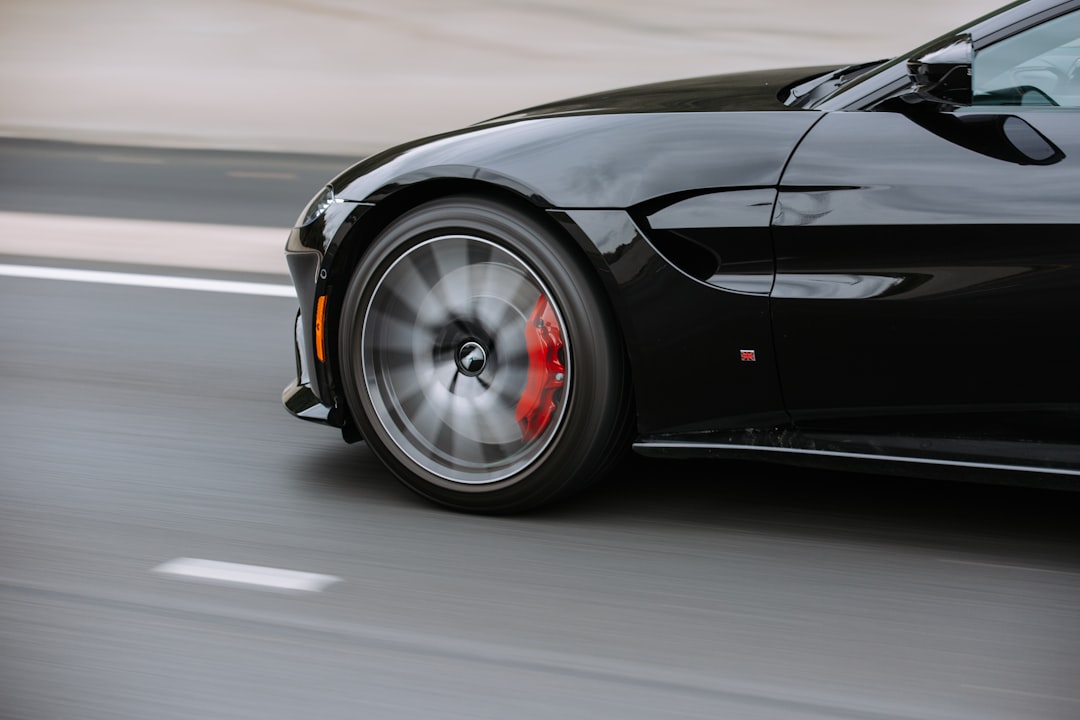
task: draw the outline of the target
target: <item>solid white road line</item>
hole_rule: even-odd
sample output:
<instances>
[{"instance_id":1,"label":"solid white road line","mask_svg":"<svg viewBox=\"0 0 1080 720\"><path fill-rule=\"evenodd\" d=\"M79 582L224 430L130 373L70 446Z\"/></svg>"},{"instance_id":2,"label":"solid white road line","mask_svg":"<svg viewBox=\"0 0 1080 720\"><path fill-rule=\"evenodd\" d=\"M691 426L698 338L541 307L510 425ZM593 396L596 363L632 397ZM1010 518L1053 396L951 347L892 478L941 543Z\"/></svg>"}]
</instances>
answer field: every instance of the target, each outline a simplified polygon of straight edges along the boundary
<instances>
[{"instance_id":1,"label":"solid white road line","mask_svg":"<svg viewBox=\"0 0 1080 720\"><path fill-rule=\"evenodd\" d=\"M268 567L193 558L177 558L155 567L152 571L163 574L221 583L251 585L265 588L313 592L320 592L333 583L340 582L341 578L336 576Z\"/></svg>"},{"instance_id":2,"label":"solid white road line","mask_svg":"<svg viewBox=\"0 0 1080 720\"><path fill-rule=\"evenodd\" d=\"M264 283L215 280L199 278L85 270L76 269L0 264L0 275L13 277L159 288L235 294L283 297L296 297L293 286Z\"/></svg>"}]
</instances>

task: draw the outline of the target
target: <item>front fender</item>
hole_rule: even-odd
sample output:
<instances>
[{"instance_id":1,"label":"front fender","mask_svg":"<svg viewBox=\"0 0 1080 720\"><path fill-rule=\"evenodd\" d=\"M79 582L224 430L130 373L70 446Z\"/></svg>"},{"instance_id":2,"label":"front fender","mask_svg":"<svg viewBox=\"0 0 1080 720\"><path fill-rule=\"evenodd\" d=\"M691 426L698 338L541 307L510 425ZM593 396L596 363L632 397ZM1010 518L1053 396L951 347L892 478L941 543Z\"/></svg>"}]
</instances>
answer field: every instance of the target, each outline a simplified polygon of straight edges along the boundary
<instances>
[{"instance_id":1,"label":"front fender","mask_svg":"<svg viewBox=\"0 0 1080 720\"><path fill-rule=\"evenodd\" d=\"M405 187L436 179L476 180L496 185L528 199L539 207L566 209L626 208L660 197L727 188L776 186L785 162L798 141L821 115L814 112L691 112L593 115L532 118L497 125L479 126L393 148L356 164L332 182L338 197L348 201L377 203Z\"/></svg>"}]
</instances>

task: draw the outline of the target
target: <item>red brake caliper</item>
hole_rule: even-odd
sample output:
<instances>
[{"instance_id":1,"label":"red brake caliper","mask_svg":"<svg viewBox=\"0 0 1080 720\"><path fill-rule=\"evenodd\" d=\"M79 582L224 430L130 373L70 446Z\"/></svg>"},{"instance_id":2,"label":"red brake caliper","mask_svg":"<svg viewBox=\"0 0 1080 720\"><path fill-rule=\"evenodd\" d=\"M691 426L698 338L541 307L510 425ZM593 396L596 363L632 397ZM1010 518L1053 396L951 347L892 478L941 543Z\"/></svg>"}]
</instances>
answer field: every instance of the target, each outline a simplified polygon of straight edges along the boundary
<instances>
[{"instance_id":1,"label":"red brake caliper","mask_svg":"<svg viewBox=\"0 0 1080 720\"><path fill-rule=\"evenodd\" d=\"M528 442L538 437L547 427L556 408L553 398L556 390L565 384L565 369L558 353L565 347L558 320L546 296L541 294L525 328L525 338L529 356L528 380L516 408L516 418L521 429L523 442Z\"/></svg>"}]
</instances>

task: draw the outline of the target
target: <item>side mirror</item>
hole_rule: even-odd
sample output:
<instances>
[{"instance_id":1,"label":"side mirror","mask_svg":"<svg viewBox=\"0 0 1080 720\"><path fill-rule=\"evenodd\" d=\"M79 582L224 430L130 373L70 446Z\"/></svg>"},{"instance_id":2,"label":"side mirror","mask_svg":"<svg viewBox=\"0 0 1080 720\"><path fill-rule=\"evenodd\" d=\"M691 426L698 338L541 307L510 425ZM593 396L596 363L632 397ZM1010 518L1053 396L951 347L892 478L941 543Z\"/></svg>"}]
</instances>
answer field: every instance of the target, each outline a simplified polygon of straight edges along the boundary
<instances>
[{"instance_id":1,"label":"side mirror","mask_svg":"<svg viewBox=\"0 0 1080 720\"><path fill-rule=\"evenodd\" d=\"M921 54L906 61L908 74L912 82L911 93L922 100L940 105L957 106L971 105L972 101L972 74L973 46L970 34L960 34L925 48Z\"/></svg>"}]
</instances>

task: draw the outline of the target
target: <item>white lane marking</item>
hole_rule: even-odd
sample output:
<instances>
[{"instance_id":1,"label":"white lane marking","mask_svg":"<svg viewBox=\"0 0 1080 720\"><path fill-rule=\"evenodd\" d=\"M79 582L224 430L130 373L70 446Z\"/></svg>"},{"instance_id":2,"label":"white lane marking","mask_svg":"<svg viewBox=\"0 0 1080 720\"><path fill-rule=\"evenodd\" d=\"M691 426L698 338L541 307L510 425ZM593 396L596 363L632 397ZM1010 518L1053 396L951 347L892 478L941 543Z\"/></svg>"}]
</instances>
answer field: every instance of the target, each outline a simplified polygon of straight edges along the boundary
<instances>
[{"instance_id":1,"label":"white lane marking","mask_svg":"<svg viewBox=\"0 0 1080 720\"><path fill-rule=\"evenodd\" d=\"M195 558L176 558L153 568L153 572L220 583L252 585L266 588L314 592L320 592L333 583L340 582L341 578L336 576L269 567L249 565Z\"/></svg>"},{"instance_id":2,"label":"white lane marking","mask_svg":"<svg viewBox=\"0 0 1080 720\"><path fill-rule=\"evenodd\" d=\"M252 179L294 180L297 179L297 174L286 172L260 171L228 171L226 176L235 178Z\"/></svg>"},{"instance_id":3,"label":"white lane marking","mask_svg":"<svg viewBox=\"0 0 1080 720\"><path fill-rule=\"evenodd\" d=\"M1068 571L1026 566L963 560L943 558L938 558L939 562L954 564L1000 569L1015 570L1031 572L1038 572L1076 577L1080 577L1080 572Z\"/></svg>"},{"instance_id":4,"label":"white lane marking","mask_svg":"<svg viewBox=\"0 0 1080 720\"><path fill-rule=\"evenodd\" d=\"M0 264L0 275L14 277L144 287L249 295L284 297L296 297L294 288L287 285L183 277L46 267Z\"/></svg>"}]
</instances>

